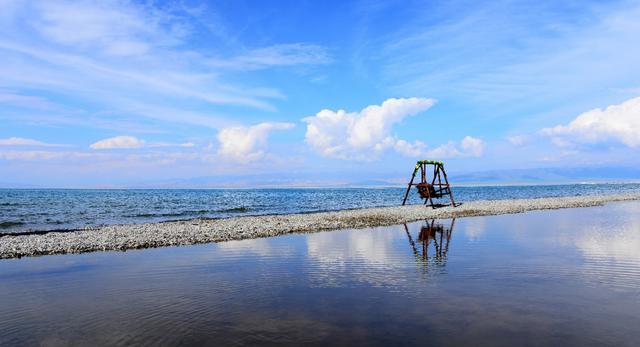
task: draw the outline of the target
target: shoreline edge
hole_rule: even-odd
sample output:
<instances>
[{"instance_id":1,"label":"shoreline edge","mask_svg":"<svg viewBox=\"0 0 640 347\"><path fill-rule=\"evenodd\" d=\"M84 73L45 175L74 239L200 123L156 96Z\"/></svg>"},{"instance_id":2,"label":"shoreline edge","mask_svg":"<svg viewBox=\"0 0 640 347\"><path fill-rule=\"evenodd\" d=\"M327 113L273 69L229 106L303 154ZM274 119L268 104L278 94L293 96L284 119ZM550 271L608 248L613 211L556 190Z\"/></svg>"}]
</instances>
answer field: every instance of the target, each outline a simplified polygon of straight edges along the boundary
<instances>
[{"instance_id":1,"label":"shoreline edge","mask_svg":"<svg viewBox=\"0 0 640 347\"><path fill-rule=\"evenodd\" d=\"M187 245L268 237L296 233L307 233L334 230L387 226L413 222L425 219L440 219L521 213L527 211L599 206L608 202L640 200L640 192L598 196L584 196L505 200L487 200L466 202L454 208L449 206L435 209L421 205L395 206L297 214L257 216L246 216L216 219L198 219L183 221L114 225L63 232L50 232L43 234L17 235L7 235L0 237L0 259L20 258L30 256L108 251Z\"/></svg>"}]
</instances>

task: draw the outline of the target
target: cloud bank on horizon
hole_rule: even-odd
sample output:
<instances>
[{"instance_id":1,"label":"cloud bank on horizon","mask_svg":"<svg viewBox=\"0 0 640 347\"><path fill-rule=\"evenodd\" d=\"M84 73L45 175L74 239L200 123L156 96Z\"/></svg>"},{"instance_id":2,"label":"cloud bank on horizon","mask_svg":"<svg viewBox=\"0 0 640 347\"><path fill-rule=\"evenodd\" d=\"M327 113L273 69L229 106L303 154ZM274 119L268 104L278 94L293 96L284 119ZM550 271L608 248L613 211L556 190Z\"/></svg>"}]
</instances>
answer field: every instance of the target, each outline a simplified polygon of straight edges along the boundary
<instances>
[{"instance_id":1,"label":"cloud bank on horizon","mask_svg":"<svg viewBox=\"0 0 640 347\"><path fill-rule=\"evenodd\" d=\"M301 177L323 171L325 176L368 173L392 179L418 158L446 159L453 172L551 166L640 165L640 44L639 2L629 1L588 1L572 4L508 1L485 4L455 1L444 4L380 2L376 7L365 1L348 1L328 7L313 3L263 2L196 3L62 0L53 2L6 0L0 3L0 181L58 186L114 184L216 175L237 175L252 170L273 174L294 172Z\"/></svg>"}]
</instances>

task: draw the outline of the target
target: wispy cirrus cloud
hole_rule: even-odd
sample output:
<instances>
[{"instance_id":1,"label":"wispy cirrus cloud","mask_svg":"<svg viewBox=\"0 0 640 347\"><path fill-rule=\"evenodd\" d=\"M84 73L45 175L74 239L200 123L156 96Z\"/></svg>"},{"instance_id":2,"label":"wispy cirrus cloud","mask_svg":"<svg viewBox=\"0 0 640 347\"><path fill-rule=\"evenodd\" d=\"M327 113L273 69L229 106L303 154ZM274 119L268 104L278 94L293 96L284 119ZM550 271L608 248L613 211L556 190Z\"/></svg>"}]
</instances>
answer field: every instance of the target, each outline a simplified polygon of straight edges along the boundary
<instances>
[{"instance_id":1,"label":"wispy cirrus cloud","mask_svg":"<svg viewBox=\"0 0 640 347\"><path fill-rule=\"evenodd\" d=\"M0 105L23 107L23 108L45 110L51 110L57 108L56 105L45 98L38 96L34 96L26 95L9 90L0 90Z\"/></svg>"},{"instance_id":2,"label":"wispy cirrus cloud","mask_svg":"<svg viewBox=\"0 0 640 347\"><path fill-rule=\"evenodd\" d=\"M629 69L640 61L640 46L635 43L640 31L640 7L637 2L620 1L583 3L579 6L569 3L556 4L520 1L498 1L490 4L453 2L423 5L429 10L419 11L402 25L370 42L364 54L358 56L358 62L369 68L378 80L393 91L401 93L425 93L436 96L447 95L449 100L455 99L485 108L479 117L511 116L512 112L549 112L567 99L578 105L592 103L595 98L603 98L622 93L628 95L630 88L636 88L640 69ZM371 49L377 49L378 54L368 54Z\"/></svg>"},{"instance_id":3,"label":"wispy cirrus cloud","mask_svg":"<svg viewBox=\"0 0 640 347\"><path fill-rule=\"evenodd\" d=\"M101 140L94 143L89 146L92 149L98 150L113 149L125 149L148 148L171 147L182 147L187 148L196 146L193 142L179 143L155 142L148 142L133 136L122 135Z\"/></svg>"},{"instance_id":4,"label":"wispy cirrus cloud","mask_svg":"<svg viewBox=\"0 0 640 347\"><path fill-rule=\"evenodd\" d=\"M51 161L62 161L66 163L72 162L79 159L83 160L88 159L93 157L90 153L78 151L61 151L39 150L2 150L0 153L0 159L10 161L24 161L39 162L41 163Z\"/></svg>"},{"instance_id":5,"label":"wispy cirrus cloud","mask_svg":"<svg viewBox=\"0 0 640 347\"><path fill-rule=\"evenodd\" d=\"M32 27L52 41L65 45L99 50L107 54L121 56L135 56L149 52L153 46L163 42L167 44L176 43L180 37L175 30L171 31L171 20L161 13L155 13L143 12L143 7L129 3L76 1L72 2L60 1L56 2L42 1L33 3L33 9L40 15L32 20Z\"/></svg>"},{"instance_id":6,"label":"wispy cirrus cloud","mask_svg":"<svg viewBox=\"0 0 640 347\"><path fill-rule=\"evenodd\" d=\"M9 137L11 138L0 139L0 146L22 146L45 147L67 147L70 145L60 144L55 144L47 143L33 139L17 137Z\"/></svg>"},{"instance_id":7,"label":"wispy cirrus cloud","mask_svg":"<svg viewBox=\"0 0 640 347\"><path fill-rule=\"evenodd\" d=\"M323 46L307 43L276 44L248 49L241 45L220 51L200 48L193 26L199 14L184 7L126 1L104 1L97 3L89 1L36 1L32 2L3 2L0 9L4 16L0 18L0 88L14 91L14 102L37 102L36 98L67 108L71 104L91 104L87 110L115 112L129 117L167 124L176 123L222 128L229 118L225 109L240 107L260 112L277 110L272 100L279 100L284 97L282 92L270 86L241 83L225 76L228 71L263 69L268 67L324 64L331 60Z\"/></svg>"},{"instance_id":8,"label":"wispy cirrus cloud","mask_svg":"<svg viewBox=\"0 0 640 347\"><path fill-rule=\"evenodd\" d=\"M301 65L320 65L330 63L332 60L326 48L322 46L305 43L296 43L292 44L279 44L262 48L255 49L231 58L219 60L214 59L209 61L208 64L214 67L218 67L245 70L253 70L271 67L281 67Z\"/></svg>"}]
</instances>

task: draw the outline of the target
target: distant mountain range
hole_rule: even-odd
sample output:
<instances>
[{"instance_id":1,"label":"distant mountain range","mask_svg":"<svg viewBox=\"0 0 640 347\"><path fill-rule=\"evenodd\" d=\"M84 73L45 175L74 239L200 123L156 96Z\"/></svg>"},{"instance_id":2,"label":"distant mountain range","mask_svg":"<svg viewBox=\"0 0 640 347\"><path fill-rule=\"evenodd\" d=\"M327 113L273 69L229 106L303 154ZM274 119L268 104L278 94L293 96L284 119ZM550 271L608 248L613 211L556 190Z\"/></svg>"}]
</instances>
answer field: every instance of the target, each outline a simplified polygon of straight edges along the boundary
<instances>
[{"instance_id":1,"label":"distant mountain range","mask_svg":"<svg viewBox=\"0 0 640 347\"><path fill-rule=\"evenodd\" d=\"M409 178L408 175L390 174L364 178L357 174L331 173L301 174L288 173L286 174L226 175L144 182L119 183L106 185L102 184L91 186L77 186L64 188L168 188L183 189L212 188L281 188L314 187L322 188L329 187L380 187L405 186ZM640 168L632 167L581 167L577 168L545 168L496 170L460 173L453 171L448 172L451 185L498 185L521 184L553 184L576 183L629 182L640 182ZM0 182L0 188L49 188L33 184Z\"/></svg>"},{"instance_id":2,"label":"distant mountain range","mask_svg":"<svg viewBox=\"0 0 640 347\"><path fill-rule=\"evenodd\" d=\"M640 168L630 167L580 167L578 168L547 168L525 169L497 170L475 172L457 175L452 176L456 183L491 184L522 184L559 183L602 182L640 182Z\"/></svg>"},{"instance_id":3,"label":"distant mountain range","mask_svg":"<svg viewBox=\"0 0 640 347\"><path fill-rule=\"evenodd\" d=\"M404 186L410 178L406 175L390 174L362 179L358 175L338 174L297 175L293 174L262 174L260 175L225 176L215 176L173 180L135 184L127 186L133 188L255 188L280 187L284 188L307 187L377 187ZM579 168L544 168L497 170L462 173L449 172L450 183L454 185L459 184L471 185L526 184L552 184L594 182L640 182L640 169L633 167L581 167Z\"/></svg>"}]
</instances>

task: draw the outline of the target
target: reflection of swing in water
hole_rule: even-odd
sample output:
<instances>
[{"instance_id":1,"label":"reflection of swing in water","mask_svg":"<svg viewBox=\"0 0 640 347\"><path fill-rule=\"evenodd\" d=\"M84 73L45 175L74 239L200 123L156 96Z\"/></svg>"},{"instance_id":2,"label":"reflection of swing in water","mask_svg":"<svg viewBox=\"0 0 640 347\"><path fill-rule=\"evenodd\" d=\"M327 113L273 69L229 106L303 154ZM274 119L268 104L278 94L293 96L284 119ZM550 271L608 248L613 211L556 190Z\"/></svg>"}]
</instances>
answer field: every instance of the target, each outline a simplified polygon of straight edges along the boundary
<instances>
[{"instance_id":1,"label":"reflection of swing in water","mask_svg":"<svg viewBox=\"0 0 640 347\"><path fill-rule=\"evenodd\" d=\"M405 231L408 237L411 248L416 258L425 262L429 259L428 252L432 239L435 249L435 253L432 257L437 262L443 264L446 259L453 229L455 225L455 218L453 218L448 228L446 228L443 224L434 222L436 220L425 221L426 224L421 227L417 240L422 244L422 252L419 251L410 232L407 224L404 224Z\"/></svg>"}]
</instances>

